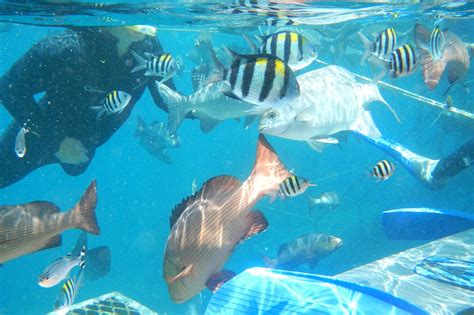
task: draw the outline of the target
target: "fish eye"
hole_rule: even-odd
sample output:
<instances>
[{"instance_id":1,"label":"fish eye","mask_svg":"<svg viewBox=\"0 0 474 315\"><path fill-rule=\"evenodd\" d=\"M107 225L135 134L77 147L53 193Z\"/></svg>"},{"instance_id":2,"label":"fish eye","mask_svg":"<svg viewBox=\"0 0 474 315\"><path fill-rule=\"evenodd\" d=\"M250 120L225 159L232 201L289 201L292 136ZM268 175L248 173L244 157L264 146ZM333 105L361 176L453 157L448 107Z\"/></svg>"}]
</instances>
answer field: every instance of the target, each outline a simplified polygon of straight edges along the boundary
<instances>
[{"instance_id":1,"label":"fish eye","mask_svg":"<svg viewBox=\"0 0 474 315\"><path fill-rule=\"evenodd\" d=\"M267 114L267 118L271 120L275 119L277 117L277 113L275 111L271 111Z\"/></svg>"}]
</instances>

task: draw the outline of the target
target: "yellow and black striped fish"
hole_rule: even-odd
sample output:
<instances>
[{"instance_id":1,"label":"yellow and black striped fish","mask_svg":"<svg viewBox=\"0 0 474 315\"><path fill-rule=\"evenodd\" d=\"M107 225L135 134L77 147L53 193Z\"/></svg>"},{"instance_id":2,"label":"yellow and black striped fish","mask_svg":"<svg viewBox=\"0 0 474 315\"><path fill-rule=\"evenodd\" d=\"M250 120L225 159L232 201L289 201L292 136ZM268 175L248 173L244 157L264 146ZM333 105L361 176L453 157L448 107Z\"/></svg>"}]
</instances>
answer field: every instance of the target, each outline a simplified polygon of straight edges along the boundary
<instances>
[{"instance_id":1,"label":"yellow and black striped fish","mask_svg":"<svg viewBox=\"0 0 474 315\"><path fill-rule=\"evenodd\" d=\"M179 57L176 60L170 53L162 53L158 55L154 55L149 53L145 53L146 59L141 56L132 50L132 53L136 60L138 64L131 70L131 74L132 73L139 71L145 70L144 76L159 76L163 78L160 82L165 82L171 78L181 67L182 61Z\"/></svg>"},{"instance_id":2,"label":"yellow and black striped fish","mask_svg":"<svg viewBox=\"0 0 474 315\"><path fill-rule=\"evenodd\" d=\"M379 58L385 58L389 56L391 52L395 49L397 41L395 30L393 28L389 28L379 33L374 43L373 42L372 53L374 54Z\"/></svg>"},{"instance_id":3,"label":"yellow and black striped fish","mask_svg":"<svg viewBox=\"0 0 474 315\"><path fill-rule=\"evenodd\" d=\"M417 54L414 48L410 45L403 45L392 52L390 56L389 68L391 76L395 78L402 76L407 75L413 72L418 64Z\"/></svg>"},{"instance_id":4,"label":"yellow and black striped fish","mask_svg":"<svg viewBox=\"0 0 474 315\"><path fill-rule=\"evenodd\" d=\"M78 274L72 278L68 279L63 285L57 298L55 302L55 310L61 310L70 307L74 302L78 292L79 287L82 285L83 278L83 274L85 265L83 261L80 266L80 269Z\"/></svg>"},{"instance_id":5,"label":"yellow and black striped fish","mask_svg":"<svg viewBox=\"0 0 474 315\"><path fill-rule=\"evenodd\" d=\"M270 54L278 57L291 67L294 71L302 69L312 63L317 56L316 50L311 44L306 37L296 32L290 31L282 31L266 36L259 37L261 41L261 45L258 50L259 53Z\"/></svg>"},{"instance_id":6,"label":"yellow and black striped fish","mask_svg":"<svg viewBox=\"0 0 474 315\"><path fill-rule=\"evenodd\" d=\"M287 178L282 182L280 183L279 188L279 193L281 197L294 197L303 193L304 193L307 188L311 186L317 186L313 184L312 184L306 179L296 176L295 177L294 175Z\"/></svg>"},{"instance_id":7,"label":"yellow and black striped fish","mask_svg":"<svg viewBox=\"0 0 474 315\"><path fill-rule=\"evenodd\" d=\"M282 103L292 100L299 95L299 86L294 73L288 65L283 62L280 58L269 54L243 55L238 54L229 50L233 58L232 64L230 68L224 69L220 63L215 62L222 67L216 81L222 80L228 83L228 89L221 91L227 96L251 103L255 105L255 109L260 106L277 106Z\"/></svg>"},{"instance_id":8,"label":"yellow and black striped fish","mask_svg":"<svg viewBox=\"0 0 474 315\"><path fill-rule=\"evenodd\" d=\"M391 177L395 169L395 165L391 162L387 160L383 160L379 162L373 167L371 174L371 176L375 177L382 181L384 181Z\"/></svg>"},{"instance_id":9,"label":"yellow and black striped fish","mask_svg":"<svg viewBox=\"0 0 474 315\"><path fill-rule=\"evenodd\" d=\"M431 55L434 60L437 60L442 58L445 46L446 46L446 42L444 34L442 30L441 30L438 25L432 32L430 37L429 46L429 51Z\"/></svg>"},{"instance_id":10,"label":"yellow and black striped fish","mask_svg":"<svg viewBox=\"0 0 474 315\"><path fill-rule=\"evenodd\" d=\"M122 91L118 91L116 90L108 93L103 101L101 106L94 106L90 107L97 112L97 119L99 119L104 113L109 114L116 114L116 113L120 114L126 107L130 102L132 97L129 93Z\"/></svg>"}]
</instances>

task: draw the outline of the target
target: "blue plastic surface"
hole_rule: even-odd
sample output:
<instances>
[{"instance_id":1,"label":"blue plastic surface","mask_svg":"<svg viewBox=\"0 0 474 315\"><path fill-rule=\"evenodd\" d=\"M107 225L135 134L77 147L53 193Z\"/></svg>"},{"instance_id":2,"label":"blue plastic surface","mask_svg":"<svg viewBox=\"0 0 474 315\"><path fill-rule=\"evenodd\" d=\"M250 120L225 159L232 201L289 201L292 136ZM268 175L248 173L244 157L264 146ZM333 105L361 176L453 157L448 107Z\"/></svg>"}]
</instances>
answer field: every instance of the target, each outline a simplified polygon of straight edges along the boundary
<instances>
[{"instance_id":1,"label":"blue plastic surface","mask_svg":"<svg viewBox=\"0 0 474 315\"><path fill-rule=\"evenodd\" d=\"M467 230L474 227L474 215L452 210L445 210L426 208L404 208L385 211L382 215L382 221L384 230L386 234L390 239L399 240L434 240Z\"/></svg>"},{"instance_id":2,"label":"blue plastic surface","mask_svg":"<svg viewBox=\"0 0 474 315\"><path fill-rule=\"evenodd\" d=\"M423 310L405 301L379 290L325 276L262 268L249 268L225 284L215 293L210 301L206 311L205 315L220 314L352 314L429 314Z\"/></svg>"}]
</instances>

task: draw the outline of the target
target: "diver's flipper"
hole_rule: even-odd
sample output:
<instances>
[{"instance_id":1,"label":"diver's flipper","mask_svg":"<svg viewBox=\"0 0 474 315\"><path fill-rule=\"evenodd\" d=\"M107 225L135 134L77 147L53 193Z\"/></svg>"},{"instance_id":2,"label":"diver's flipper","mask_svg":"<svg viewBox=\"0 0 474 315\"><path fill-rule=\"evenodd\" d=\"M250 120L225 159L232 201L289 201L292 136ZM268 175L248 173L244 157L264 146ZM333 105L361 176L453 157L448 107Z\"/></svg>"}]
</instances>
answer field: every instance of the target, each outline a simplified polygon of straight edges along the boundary
<instances>
[{"instance_id":1,"label":"diver's flipper","mask_svg":"<svg viewBox=\"0 0 474 315\"><path fill-rule=\"evenodd\" d=\"M426 258L415 266L414 271L416 274L452 285L464 288L470 290L474 290L474 262L438 256L432 256L427 258Z\"/></svg>"}]
</instances>

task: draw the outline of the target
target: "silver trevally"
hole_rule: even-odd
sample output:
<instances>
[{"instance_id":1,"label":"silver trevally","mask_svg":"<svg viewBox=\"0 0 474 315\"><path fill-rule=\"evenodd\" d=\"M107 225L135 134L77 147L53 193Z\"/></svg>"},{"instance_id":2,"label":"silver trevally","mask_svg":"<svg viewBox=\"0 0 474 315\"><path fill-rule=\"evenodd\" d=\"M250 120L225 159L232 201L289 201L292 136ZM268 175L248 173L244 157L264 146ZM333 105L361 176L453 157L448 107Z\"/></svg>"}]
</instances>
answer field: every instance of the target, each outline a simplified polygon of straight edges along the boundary
<instances>
[{"instance_id":1,"label":"silver trevally","mask_svg":"<svg viewBox=\"0 0 474 315\"><path fill-rule=\"evenodd\" d=\"M342 67L336 66L328 66L323 68L308 72L298 77L301 93L299 97L283 106L271 108L263 114L259 123L260 132L266 134L294 140L305 141L315 150L320 152L325 144L335 144L339 141L331 135L342 131L354 131L370 137L380 137L381 133L375 124L370 113L367 109L368 104L376 101L384 103L398 120L397 115L383 98L375 84L371 83L359 83L351 72Z\"/></svg>"},{"instance_id":2,"label":"silver trevally","mask_svg":"<svg viewBox=\"0 0 474 315\"><path fill-rule=\"evenodd\" d=\"M208 133L213 128L221 121L228 119L232 119L250 115L249 111L253 106L252 104L228 97L222 93L222 88L227 84L224 82L218 82L209 84L203 86L193 94L189 96L183 96L162 83L156 82L159 93L168 107L169 119L168 125L170 134L175 134L184 117L189 113L200 120L201 130Z\"/></svg>"}]
</instances>

